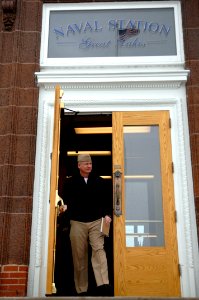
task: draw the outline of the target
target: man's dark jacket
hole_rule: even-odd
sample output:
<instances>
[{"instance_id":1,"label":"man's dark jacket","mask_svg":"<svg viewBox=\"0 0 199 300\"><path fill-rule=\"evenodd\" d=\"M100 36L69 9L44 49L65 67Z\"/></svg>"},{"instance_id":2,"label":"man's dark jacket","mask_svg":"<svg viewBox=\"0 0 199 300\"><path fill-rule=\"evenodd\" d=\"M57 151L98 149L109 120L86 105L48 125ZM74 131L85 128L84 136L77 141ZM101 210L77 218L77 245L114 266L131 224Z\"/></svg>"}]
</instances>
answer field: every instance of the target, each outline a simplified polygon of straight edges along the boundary
<instances>
[{"instance_id":1,"label":"man's dark jacket","mask_svg":"<svg viewBox=\"0 0 199 300\"><path fill-rule=\"evenodd\" d=\"M111 199L107 196L111 193L107 193L107 189L106 180L99 176L93 175L95 174L90 173L88 179L87 184L84 179L80 174L76 174L71 177L66 179L64 186L63 195L63 202L68 205L67 210L70 219L82 222L91 222L107 215L111 215L110 207Z\"/></svg>"}]
</instances>

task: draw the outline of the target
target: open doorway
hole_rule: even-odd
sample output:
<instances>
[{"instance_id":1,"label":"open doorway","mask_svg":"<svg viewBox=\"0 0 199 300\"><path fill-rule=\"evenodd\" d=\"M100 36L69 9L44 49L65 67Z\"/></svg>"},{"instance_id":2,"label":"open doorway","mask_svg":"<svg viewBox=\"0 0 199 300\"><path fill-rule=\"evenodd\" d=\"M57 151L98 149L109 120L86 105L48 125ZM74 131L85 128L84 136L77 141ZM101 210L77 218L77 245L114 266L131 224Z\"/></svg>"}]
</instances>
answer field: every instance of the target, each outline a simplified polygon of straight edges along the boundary
<instances>
[{"instance_id":1,"label":"open doorway","mask_svg":"<svg viewBox=\"0 0 199 300\"><path fill-rule=\"evenodd\" d=\"M110 113L102 114L87 114L65 113L63 108L61 112L60 137L59 172L58 192L60 196L62 195L63 185L65 177L73 175L77 167L77 153L80 151L85 151L91 153L93 165L93 171L106 179L106 191L109 195L110 202L109 204L112 212L112 169L112 136L111 132L107 133L86 133L78 134L76 128L112 128L112 117ZM71 296L75 295L75 290L73 278L73 267L71 249L69 235L70 228L69 219L66 213L57 217L57 223L56 246L54 279L57 292L57 295L64 296ZM113 235L112 233L113 229L111 224L111 232L109 238L105 238L105 247L108 263L110 284L112 287L112 295L113 293ZM88 290L90 296L96 296L96 285L90 258L89 256L89 286Z\"/></svg>"}]
</instances>

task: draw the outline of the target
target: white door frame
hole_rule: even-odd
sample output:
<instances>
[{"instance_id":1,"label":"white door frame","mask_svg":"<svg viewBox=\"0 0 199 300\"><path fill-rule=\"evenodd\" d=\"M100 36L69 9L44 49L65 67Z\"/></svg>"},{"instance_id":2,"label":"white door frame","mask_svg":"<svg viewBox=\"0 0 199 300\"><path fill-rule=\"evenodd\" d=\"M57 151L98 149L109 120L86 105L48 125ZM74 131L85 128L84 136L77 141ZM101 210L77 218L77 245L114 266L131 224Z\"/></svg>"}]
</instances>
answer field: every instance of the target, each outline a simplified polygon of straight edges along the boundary
<instances>
[{"instance_id":1,"label":"white door frame","mask_svg":"<svg viewBox=\"0 0 199 300\"><path fill-rule=\"evenodd\" d=\"M50 155L52 149L53 117L55 90L55 85L59 83L64 91L63 101L66 107L72 110L82 112L93 112L165 110L170 110L171 122L172 152L175 172L174 173L175 202L177 214L177 229L179 256L181 275L181 289L182 297L199 297L199 289L197 283L199 279L199 261L194 199L188 124L187 116L186 93L185 84L187 80L188 72L181 67L166 68L162 66L155 69L150 66L132 70L131 76L121 75L107 75L106 70L96 78L85 75L71 79L61 67L54 70L42 71L36 74L39 88L39 99L36 156L34 188L31 242L28 284L28 297L45 297L48 242L50 173L51 164Z\"/></svg>"}]
</instances>

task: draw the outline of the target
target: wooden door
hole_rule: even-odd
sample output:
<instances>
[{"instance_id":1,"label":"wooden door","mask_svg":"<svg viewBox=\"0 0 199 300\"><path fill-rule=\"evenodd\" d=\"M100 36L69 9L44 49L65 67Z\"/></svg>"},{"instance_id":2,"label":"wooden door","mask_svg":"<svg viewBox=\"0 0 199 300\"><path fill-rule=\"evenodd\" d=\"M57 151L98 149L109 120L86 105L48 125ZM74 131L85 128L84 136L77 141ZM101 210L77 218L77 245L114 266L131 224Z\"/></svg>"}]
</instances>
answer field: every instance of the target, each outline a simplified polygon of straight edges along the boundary
<instances>
[{"instance_id":1,"label":"wooden door","mask_svg":"<svg viewBox=\"0 0 199 300\"><path fill-rule=\"evenodd\" d=\"M51 159L51 169L50 192L50 201L49 222L48 245L48 256L47 267L46 290L46 295L50 295L56 292L54 281L54 266L55 262L56 240L56 229L57 215L56 211L57 207L57 203L59 199L58 194L58 179L59 157L60 133L60 122L61 100L61 96L62 92L59 86L56 86L55 92L54 115L54 120L53 141Z\"/></svg>"},{"instance_id":2,"label":"wooden door","mask_svg":"<svg viewBox=\"0 0 199 300\"><path fill-rule=\"evenodd\" d=\"M113 112L113 158L114 214L114 292L115 296L145 296L180 297L180 276L178 266L178 254L175 216L174 193L172 167L171 142L169 120L169 111L154 111L150 112Z\"/></svg>"}]
</instances>

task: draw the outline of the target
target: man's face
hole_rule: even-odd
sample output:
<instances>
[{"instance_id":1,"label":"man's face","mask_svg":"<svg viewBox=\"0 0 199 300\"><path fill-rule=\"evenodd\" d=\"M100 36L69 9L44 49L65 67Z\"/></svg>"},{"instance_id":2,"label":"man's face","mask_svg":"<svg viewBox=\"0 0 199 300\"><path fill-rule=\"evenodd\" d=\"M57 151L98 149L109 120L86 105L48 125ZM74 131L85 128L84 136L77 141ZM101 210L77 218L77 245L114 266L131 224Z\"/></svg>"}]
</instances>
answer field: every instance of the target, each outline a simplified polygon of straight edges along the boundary
<instances>
[{"instance_id":1,"label":"man's face","mask_svg":"<svg viewBox=\"0 0 199 300\"><path fill-rule=\"evenodd\" d=\"M92 162L79 162L78 165L79 171L80 169L80 174L84 176L89 175L89 174L92 170Z\"/></svg>"}]
</instances>

